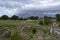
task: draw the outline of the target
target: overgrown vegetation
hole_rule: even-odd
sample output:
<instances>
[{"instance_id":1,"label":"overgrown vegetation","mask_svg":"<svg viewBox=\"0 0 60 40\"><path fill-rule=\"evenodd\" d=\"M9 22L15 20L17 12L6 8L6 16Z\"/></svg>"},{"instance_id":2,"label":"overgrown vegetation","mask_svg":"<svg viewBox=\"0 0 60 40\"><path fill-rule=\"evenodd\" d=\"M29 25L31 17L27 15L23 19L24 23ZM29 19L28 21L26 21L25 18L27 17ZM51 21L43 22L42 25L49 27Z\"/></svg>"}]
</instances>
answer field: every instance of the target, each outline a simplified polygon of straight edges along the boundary
<instances>
[{"instance_id":1,"label":"overgrown vegetation","mask_svg":"<svg viewBox=\"0 0 60 40\"><path fill-rule=\"evenodd\" d=\"M32 32L34 35L37 31L37 29L36 28L32 28Z\"/></svg>"},{"instance_id":2,"label":"overgrown vegetation","mask_svg":"<svg viewBox=\"0 0 60 40\"><path fill-rule=\"evenodd\" d=\"M49 33L50 32L50 28L53 22L52 21L56 22L57 20L60 23L59 21L60 21L60 14L56 14L56 18L55 19L51 17L45 16L42 19L37 16L32 16L27 18L19 17L18 16L14 15L12 17L8 17L7 15L4 15L0 17L0 36L2 35L2 39L5 38L5 40L34 40L35 38L40 38L41 37L43 39L43 36L47 37L47 34L49 38L48 39L50 38L51 39L51 35ZM7 29L7 30L4 30L4 29ZM7 31L8 33L6 33ZM7 34L9 34L8 36ZM6 36L5 33L6 33ZM52 38L55 39L55 38ZM35 39L38 40L38 39ZM54 20L55 20L55 21ZM59 25L60 26L60 25ZM10 32L9 32L10 31ZM5 36L5 37L4 36ZM54 36L53 36L54 37Z\"/></svg>"},{"instance_id":3,"label":"overgrown vegetation","mask_svg":"<svg viewBox=\"0 0 60 40\"><path fill-rule=\"evenodd\" d=\"M44 24L43 20L40 20L39 24L42 25Z\"/></svg>"},{"instance_id":4,"label":"overgrown vegetation","mask_svg":"<svg viewBox=\"0 0 60 40\"><path fill-rule=\"evenodd\" d=\"M10 40L23 40L23 39L16 30L10 37Z\"/></svg>"}]
</instances>

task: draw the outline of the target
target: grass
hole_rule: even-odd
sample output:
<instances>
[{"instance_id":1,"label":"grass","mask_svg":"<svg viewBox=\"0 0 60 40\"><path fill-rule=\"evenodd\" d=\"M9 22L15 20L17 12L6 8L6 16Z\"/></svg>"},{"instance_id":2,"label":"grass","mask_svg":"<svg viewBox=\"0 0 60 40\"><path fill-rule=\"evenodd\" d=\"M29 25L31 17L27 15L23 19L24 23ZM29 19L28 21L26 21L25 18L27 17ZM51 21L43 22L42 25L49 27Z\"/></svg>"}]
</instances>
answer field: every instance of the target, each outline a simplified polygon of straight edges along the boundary
<instances>
[{"instance_id":1,"label":"grass","mask_svg":"<svg viewBox=\"0 0 60 40\"><path fill-rule=\"evenodd\" d=\"M22 21L14 20L0 20L0 26L7 26L5 25L13 26L11 25L19 26L21 22Z\"/></svg>"},{"instance_id":2,"label":"grass","mask_svg":"<svg viewBox=\"0 0 60 40\"><path fill-rule=\"evenodd\" d=\"M12 35L11 34L10 40L23 40L23 39L16 30Z\"/></svg>"},{"instance_id":3,"label":"grass","mask_svg":"<svg viewBox=\"0 0 60 40\"><path fill-rule=\"evenodd\" d=\"M11 34L10 38L6 38L9 40L27 40L23 37L21 37L22 32L23 34L27 34L27 37L31 39L27 39L29 40L33 39L34 34L36 34L37 30L44 31L42 32L46 34L43 36L47 35L48 32L49 34L49 29L48 31L47 26L37 26L39 25L39 21L38 20L30 21L32 22L28 21L25 21L25 24L23 21L17 20L0 20L0 32L3 33L6 31L2 30L7 27L7 29L9 29L14 32L11 32ZM18 28L21 27L21 28L24 27L24 29L21 33L20 30L22 30ZM27 30L28 30L28 31L27 32ZM6 40L6 39L5 38L5 40Z\"/></svg>"}]
</instances>

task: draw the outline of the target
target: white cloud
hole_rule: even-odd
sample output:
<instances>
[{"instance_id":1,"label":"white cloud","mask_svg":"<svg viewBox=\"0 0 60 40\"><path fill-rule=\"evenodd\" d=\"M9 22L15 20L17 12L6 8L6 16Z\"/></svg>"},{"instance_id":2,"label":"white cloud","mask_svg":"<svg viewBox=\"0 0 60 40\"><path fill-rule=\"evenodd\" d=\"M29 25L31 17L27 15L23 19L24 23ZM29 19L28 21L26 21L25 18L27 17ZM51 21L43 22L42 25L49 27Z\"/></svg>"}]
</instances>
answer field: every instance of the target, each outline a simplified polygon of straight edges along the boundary
<instances>
[{"instance_id":1,"label":"white cloud","mask_svg":"<svg viewBox=\"0 0 60 40\"><path fill-rule=\"evenodd\" d=\"M2 15L6 15L11 16L16 14L17 12L17 10L15 9L10 9L3 7L5 8L1 7L0 8L0 17Z\"/></svg>"}]
</instances>

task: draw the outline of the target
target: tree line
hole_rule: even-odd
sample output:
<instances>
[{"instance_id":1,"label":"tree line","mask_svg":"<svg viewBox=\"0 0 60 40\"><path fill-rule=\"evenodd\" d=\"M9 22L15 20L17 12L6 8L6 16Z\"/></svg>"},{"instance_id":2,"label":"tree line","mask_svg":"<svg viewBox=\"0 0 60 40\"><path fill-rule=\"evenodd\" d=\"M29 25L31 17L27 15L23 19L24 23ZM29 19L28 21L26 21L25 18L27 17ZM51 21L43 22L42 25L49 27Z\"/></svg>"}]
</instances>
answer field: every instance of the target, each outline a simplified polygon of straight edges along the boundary
<instances>
[{"instance_id":1,"label":"tree line","mask_svg":"<svg viewBox=\"0 0 60 40\"><path fill-rule=\"evenodd\" d=\"M27 20L28 19L35 20L39 18L38 16L31 16L27 18L25 18L14 15L11 17L10 17L6 15L2 15L0 18L0 20Z\"/></svg>"},{"instance_id":2,"label":"tree line","mask_svg":"<svg viewBox=\"0 0 60 40\"><path fill-rule=\"evenodd\" d=\"M39 19L39 17L37 16L31 16L27 18L19 17L15 15L14 15L11 17L10 17L6 15L2 15L0 18L0 20L27 20L28 19L35 20ZM57 16L53 17L44 16L43 18L46 22L48 20L49 21L51 19L56 19L56 21L60 21L60 14L56 14L56 15ZM41 19L42 18L40 18L40 19Z\"/></svg>"}]
</instances>

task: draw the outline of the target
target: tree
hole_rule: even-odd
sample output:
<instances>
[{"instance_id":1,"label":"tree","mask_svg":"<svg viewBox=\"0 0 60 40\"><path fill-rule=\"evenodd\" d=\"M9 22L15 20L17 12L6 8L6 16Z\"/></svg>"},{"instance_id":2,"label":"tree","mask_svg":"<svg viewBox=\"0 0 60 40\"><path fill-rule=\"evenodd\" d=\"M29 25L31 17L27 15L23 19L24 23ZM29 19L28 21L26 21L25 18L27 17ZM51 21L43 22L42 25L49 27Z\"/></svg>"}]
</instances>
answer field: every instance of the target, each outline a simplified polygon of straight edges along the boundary
<instances>
[{"instance_id":1,"label":"tree","mask_svg":"<svg viewBox=\"0 0 60 40\"><path fill-rule=\"evenodd\" d=\"M60 14L56 14L56 21L60 21Z\"/></svg>"},{"instance_id":2,"label":"tree","mask_svg":"<svg viewBox=\"0 0 60 40\"><path fill-rule=\"evenodd\" d=\"M38 16L30 16L32 17L28 17L28 19L34 20L38 19Z\"/></svg>"},{"instance_id":3,"label":"tree","mask_svg":"<svg viewBox=\"0 0 60 40\"><path fill-rule=\"evenodd\" d=\"M44 23L41 19L39 23L41 25L43 25Z\"/></svg>"},{"instance_id":4,"label":"tree","mask_svg":"<svg viewBox=\"0 0 60 40\"><path fill-rule=\"evenodd\" d=\"M22 19L25 20L27 20L27 18Z\"/></svg>"},{"instance_id":5,"label":"tree","mask_svg":"<svg viewBox=\"0 0 60 40\"><path fill-rule=\"evenodd\" d=\"M24 20L23 17L20 17L19 20Z\"/></svg>"},{"instance_id":6,"label":"tree","mask_svg":"<svg viewBox=\"0 0 60 40\"><path fill-rule=\"evenodd\" d=\"M52 20L51 19L53 18L46 16L44 16L44 24L47 25L51 24Z\"/></svg>"},{"instance_id":7,"label":"tree","mask_svg":"<svg viewBox=\"0 0 60 40\"><path fill-rule=\"evenodd\" d=\"M18 20L20 18L18 16L14 15L10 18L13 20Z\"/></svg>"},{"instance_id":8,"label":"tree","mask_svg":"<svg viewBox=\"0 0 60 40\"><path fill-rule=\"evenodd\" d=\"M6 15L4 15L0 18L4 20L6 20L10 18Z\"/></svg>"}]
</instances>

